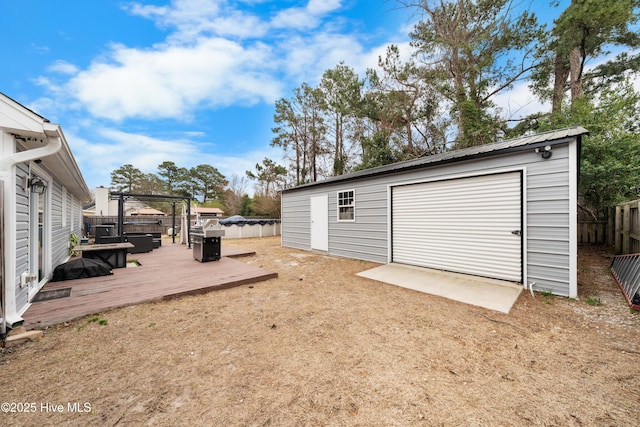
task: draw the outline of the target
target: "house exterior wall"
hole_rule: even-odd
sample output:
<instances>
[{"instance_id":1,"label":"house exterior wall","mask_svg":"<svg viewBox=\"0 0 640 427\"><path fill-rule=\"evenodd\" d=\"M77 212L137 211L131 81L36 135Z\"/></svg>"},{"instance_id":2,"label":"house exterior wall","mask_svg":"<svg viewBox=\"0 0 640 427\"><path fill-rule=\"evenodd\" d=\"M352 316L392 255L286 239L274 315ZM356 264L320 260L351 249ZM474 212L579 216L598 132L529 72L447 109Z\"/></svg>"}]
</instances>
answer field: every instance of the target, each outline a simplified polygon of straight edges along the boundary
<instances>
[{"instance_id":1,"label":"house exterior wall","mask_svg":"<svg viewBox=\"0 0 640 427\"><path fill-rule=\"evenodd\" d=\"M52 207L51 211L52 225L52 250L51 255L53 267L65 262L69 259L69 239L71 234L75 234L80 238L82 235L81 218L82 220L81 204L74 195L70 193L59 183L54 180L52 188L51 203ZM65 207L63 210L63 202Z\"/></svg>"},{"instance_id":2,"label":"house exterior wall","mask_svg":"<svg viewBox=\"0 0 640 427\"><path fill-rule=\"evenodd\" d=\"M576 293L576 244L575 233L577 185L577 143L575 139L569 143L554 145L551 159L545 160L531 149L474 160L466 160L444 165L436 165L414 170L288 190L282 193L282 245L306 250L310 250L310 198L322 194L328 194L329 232L329 254L382 263L391 262L390 197L390 188L395 185L486 174L515 170L523 170L523 225L524 229L523 252L524 281L527 285L534 283L535 290L549 290L556 294L574 297ZM355 222L337 222L337 191L355 190Z\"/></svg>"},{"instance_id":3,"label":"house exterior wall","mask_svg":"<svg viewBox=\"0 0 640 427\"><path fill-rule=\"evenodd\" d=\"M29 177L29 167L27 163L23 163L16 165L16 272L14 280L15 298L17 311L25 309L28 305L28 287L21 287L20 283L21 273L29 271L29 201L28 194L21 186L24 177Z\"/></svg>"},{"instance_id":4,"label":"house exterior wall","mask_svg":"<svg viewBox=\"0 0 640 427\"><path fill-rule=\"evenodd\" d=\"M0 178L2 206L3 233L0 237L3 255L0 259L4 272L2 283L5 299L2 303L2 323L12 327L22 321L21 316L29 306L30 301L51 276L55 266L68 259L69 234L81 232L81 202L90 200L91 196L60 126L51 122L0 92ZM46 181L47 187L43 197L32 194L27 181L34 176ZM43 227L39 227L40 206L45 213ZM44 251L38 252L39 236L43 236Z\"/></svg>"},{"instance_id":5,"label":"house exterior wall","mask_svg":"<svg viewBox=\"0 0 640 427\"><path fill-rule=\"evenodd\" d=\"M28 163L16 164L16 258L15 291L16 312L21 315L29 306L29 294L33 295L38 290L51 278L54 268L69 259L69 239L71 234L82 235L81 218L82 213L81 204L77 197L68 191L54 178L49 178L46 194L47 215L49 219L45 228L47 247L45 251L45 278L41 281L30 286L21 286L21 275L25 272L37 272L38 266L30 266L30 208L29 193L22 188L23 177L29 177L31 169ZM47 175L45 171L39 170L39 175ZM63 202L67 208L63 210ZM34 246L33 250L38 250Z\"/></svg>"}]
</instances>

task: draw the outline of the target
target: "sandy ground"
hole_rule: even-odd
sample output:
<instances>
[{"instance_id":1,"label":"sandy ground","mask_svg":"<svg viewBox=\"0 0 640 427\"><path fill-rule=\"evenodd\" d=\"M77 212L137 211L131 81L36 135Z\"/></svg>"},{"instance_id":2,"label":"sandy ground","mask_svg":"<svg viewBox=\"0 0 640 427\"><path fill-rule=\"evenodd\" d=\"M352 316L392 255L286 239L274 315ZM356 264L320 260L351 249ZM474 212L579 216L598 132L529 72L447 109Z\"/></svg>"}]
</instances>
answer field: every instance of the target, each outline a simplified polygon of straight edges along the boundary
<instances>
[{"instance_id":1,"label":"sandy ground","mask_svg":"<svg viewBox=\"0 0 640 427\"><path fill-rule=\"evenodd\" d=\"M423 426L636 426L640 417L640 313L630 310L609 272L606 250L580 248L579 271L580 294L578 300L523 293L510 314L506 315L354 276L375 264L279 247L279 238L258 239L226 240L227 244L257 250L257 255L242 260L279 273L279 278L249 286L106 312L47 329L44 339L4 350L1 355L0 400L3 410L21 411L0 414L0 425L23 426L68 425L126 425L299 426L304 425Z\"/></svg>"}]
</instances>

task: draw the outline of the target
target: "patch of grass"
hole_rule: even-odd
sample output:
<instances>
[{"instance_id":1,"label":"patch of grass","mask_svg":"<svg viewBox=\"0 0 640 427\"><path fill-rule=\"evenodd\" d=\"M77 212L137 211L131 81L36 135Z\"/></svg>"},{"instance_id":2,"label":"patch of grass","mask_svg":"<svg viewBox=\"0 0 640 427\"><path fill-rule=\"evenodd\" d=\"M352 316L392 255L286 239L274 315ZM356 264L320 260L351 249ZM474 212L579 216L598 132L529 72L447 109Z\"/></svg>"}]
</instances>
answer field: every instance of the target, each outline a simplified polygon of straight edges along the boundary
<instances>
[{"instance_id":1,"label":"patch of grass","mask_svg":"<svg viewBox=\"0 0 640 427\"><path fill-rule=\"evenodd\" d=\"M157 324L154 322L150 322L148 325L149 328L153 327Z\"/></svg>"},{"instance_id":2,"label":"patch of grass","mask_svg":"<svg viewBox=\"0 0 640 427\"><path fill-rule=\"evenodd\" d=\"M547 290L540 291L543 297L548 298L554 298L554 295L551 289L547 289Z\"/></svg>"},{"instance_id":3,"label":"patch of grass","mask_svg":"<svg viewBox=\"0 0 640 427\"><path fill-rule=\"evenodd\" d=\"M601 298L593 296L595 297L589 297L586 299L586 303L591 306L601 306L602 304L600 299Z\"/></svg>"},{"instance_id":4,"label":"patch of grass","mask_svg":"<svg viewBox=\"0 0 640 427\"><path fill-rule=\"evenodd\" d=\"M89 323L97 323L102 326L104 326L108 324L108 321L105 319L101 319L100 317L96 316L91 318L86 322Z\"/></svg>"},{"instance_id":5,"label":"patch of grass","mask_svg":"<svg viewBox=\"0 0 640 427\"><path fill-rule=\"evenodd\" d=\"M550 288L546 290L541 290L540 293L545 300L545 303L548 304L553 304L553 301L555 297L555 296Z\"/></svg>"}]
</instances>

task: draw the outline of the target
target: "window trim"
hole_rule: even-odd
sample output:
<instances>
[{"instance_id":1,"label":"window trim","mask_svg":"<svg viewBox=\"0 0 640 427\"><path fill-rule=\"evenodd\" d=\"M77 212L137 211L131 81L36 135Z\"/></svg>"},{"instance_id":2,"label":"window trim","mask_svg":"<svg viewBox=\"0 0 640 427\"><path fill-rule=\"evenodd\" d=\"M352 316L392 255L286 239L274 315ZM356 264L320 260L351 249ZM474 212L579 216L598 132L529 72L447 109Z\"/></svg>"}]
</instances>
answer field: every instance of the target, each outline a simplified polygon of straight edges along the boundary
<instances>
[{"instance_id":1,"label":"window trim","mask_svg":"<svg viewBox=\"0 0 640 427\"><path fill-rule=\"evenodd\" d=\"M336 214L337 222L355 222L356 218L355 212L356 210L356 193L355 189L350 189L346 190L336 191ZM348 219L341 219L340 214L340 208L352 208L352 218ZM349 204L341 205L340 203L342 194L344 199L344 193L351 193L352 202Z\"/></svg>"}]
</instances>

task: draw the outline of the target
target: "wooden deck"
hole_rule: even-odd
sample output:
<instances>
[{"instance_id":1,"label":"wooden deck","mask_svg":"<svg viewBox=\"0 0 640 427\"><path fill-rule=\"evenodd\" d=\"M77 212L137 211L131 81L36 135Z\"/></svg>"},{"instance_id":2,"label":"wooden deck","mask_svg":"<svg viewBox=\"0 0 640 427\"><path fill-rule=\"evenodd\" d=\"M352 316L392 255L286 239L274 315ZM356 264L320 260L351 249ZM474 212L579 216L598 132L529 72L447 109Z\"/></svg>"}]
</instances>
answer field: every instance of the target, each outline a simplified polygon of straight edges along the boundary
<instances>
[{"instance_id":1,"label":"wooden deck","mask_svg":"<svg viewBox=\"0 0 640 427\"><path fill-rule=\"evenodd\" d=\"M232 258L251 255L255 253L232 247L222 245L222 257L219 261L199 262L193 259L193 252L184 245L169 243L148 253L129 254L127 259L137 259L141 265L137 267L113 269L113 275L48 283L44 286L43 290L52 290L72 287L70 297L32 303L23 316L26 329L42 328L110 309L185 295L209 292L275 278L277 274Z\"/></svg>"}]
</instances>

